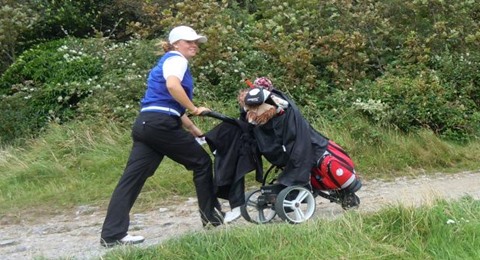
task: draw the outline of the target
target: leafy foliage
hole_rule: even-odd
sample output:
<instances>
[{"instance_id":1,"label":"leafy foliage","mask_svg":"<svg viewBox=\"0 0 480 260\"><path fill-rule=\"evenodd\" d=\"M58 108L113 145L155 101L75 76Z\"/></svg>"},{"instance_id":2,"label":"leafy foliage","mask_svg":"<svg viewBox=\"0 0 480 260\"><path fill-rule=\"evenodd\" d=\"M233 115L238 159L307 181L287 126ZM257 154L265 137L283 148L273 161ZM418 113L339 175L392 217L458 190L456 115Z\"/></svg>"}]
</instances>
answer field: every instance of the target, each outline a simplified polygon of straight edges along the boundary
<instances>
[{"instance_id":1,"label":"leafy foliage","mask_svg":"<svg viewBox=\"0 0 480 260\"><path fill-rule=\"evenodd\" d=\"M394 76L386 76L377 80L374 84L358 87L357 92L350 95L357 98L354 103L358 110L363 112L372 119L385 125L391 124L406 132L421 128L431 129L434 133L458 140L467 140L469 135L476 134L468 131L475 129L478 124L478 112L475 112L475 105L471 99L458 98L460 95L448 85L442 85L439 81L437 75L432 72L430 74L426 73L414 78L410 78Z\"/></svg>"},{"instance_id":2,"label":"leafy foliage","mask_svg":"<svg viewBox=\"0 0 480 260\"><path fill-rule=\"evenodd\" d=\"M145 83L148 72L155 63L158 57L155 55L156 41L133 41L121 43L106 42L106 44L99 47L102 53L103 67L104 73L87 87L94 93L87 98L79 105L80 119L95 119L101 117L115 120L121 122L126 122L130 123L133 117L138 113L139 103L145 89Z\"/></svg>"},{"instance_id":3,"label":"leafy foliage","mask_svg":"<svg viewBox=\"0 0 480 260\"><path fill-rule=\"evenodd\" d=\"M22 41L22 34L32 29L33 25L37 21L37 16L31 10L24 6L20 6L18 7L13 5L5 4L0 9L0 72L3 72L16 58L18 45L21 45Z\"/></svg>"},{"instance_id":4,"label":"leafy foliage","mask_svg":"<svg viewBox=\"0 0 480 260\"><path fill-rule=\"evenodd\" d=\"M18 12L25 12L27 7L45 16L31 27L23 26L16 38L32 42L43 41L30 33L38 32L41 38L52 39L66 34L89 37L95 34L99 38L83 41L79 45L91 45L90 54L76 60L60 59L60 53L35 51L36 59L28 60L30 49L5 72L0 83L0 93L10 96L26 85L43 89L42 99L71 96L72 88L79 98L62 99L65 106L79 107L81 119L102 116L128 122L135 115L145 84L145 77L157 57L153 39L165 38L172 27L182 24L191 26L209 38L208 43L201 45L201 52L191 63L196 82L196 98L201 102L219 101L234 102L238 90L245 87L244 79L265 76L272 78L276 87L292 96L308 118L312 121L321 114L331 120L341 117L355 117L360 114L375 124L393 126L406 133L425 127L444 137L458 141L465 141L479 136L479 82L478 73L480 58L479 7L473 0L465 1L442 0L428 1L386 1L314 0L292 1L269 0L257 1L215 1L205 0L135 1L115 0L93 1L25 1ZM122 44L110 39L122 39ZM14 1L3 0L11 6ZM23 24L32 24L26 19Z\"/></svg>"},{"instance_id":5,"label":"leafy foliage","mask_svg":"<svg viewBox=\"0 0 480 260\"><path fill-rule=\"evenodd\" d=\"M73 39L62 39L39 45L23 53L16 62L0 77L0 93L3 93L0 122L2 135L2 142L8 142L26 135L36 133L45 126L47 122L52 121L61 122L73 116L79 102L92 93L87 84L94 78L102 73L101 58L85 53L78 40Z\"/></svg>"}]
</instances>

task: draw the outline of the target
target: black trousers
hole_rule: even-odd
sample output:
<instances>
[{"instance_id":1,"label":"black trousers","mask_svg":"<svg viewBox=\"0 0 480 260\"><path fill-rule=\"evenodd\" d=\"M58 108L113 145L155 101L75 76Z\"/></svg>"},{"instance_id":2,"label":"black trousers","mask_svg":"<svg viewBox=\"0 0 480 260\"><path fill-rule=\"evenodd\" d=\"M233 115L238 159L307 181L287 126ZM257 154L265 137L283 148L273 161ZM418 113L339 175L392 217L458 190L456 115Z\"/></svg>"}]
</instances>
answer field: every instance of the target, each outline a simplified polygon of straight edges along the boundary
<instances>
[{"instance_id":1,"label":"black trousers","mask_svg":"<svg viewBox=\"0 0 480 260\"><path fill-rule=\"evenodd\" d=\"M152 176L165 156L183 165L189 170L193 170L193 178L202 220L204 223L214 218L214 207L220 204L214 194L212 164L210 157L206 151L198 144L190 133L183 129L180 118L156 112L141 112L137 118L133 126L132 132L133 146L125 169L112 195L102 229L101 238L107 242L111 242L126 237L130 221L129 214L132 207L147 179Z\"/></svg>"}]
</instances>

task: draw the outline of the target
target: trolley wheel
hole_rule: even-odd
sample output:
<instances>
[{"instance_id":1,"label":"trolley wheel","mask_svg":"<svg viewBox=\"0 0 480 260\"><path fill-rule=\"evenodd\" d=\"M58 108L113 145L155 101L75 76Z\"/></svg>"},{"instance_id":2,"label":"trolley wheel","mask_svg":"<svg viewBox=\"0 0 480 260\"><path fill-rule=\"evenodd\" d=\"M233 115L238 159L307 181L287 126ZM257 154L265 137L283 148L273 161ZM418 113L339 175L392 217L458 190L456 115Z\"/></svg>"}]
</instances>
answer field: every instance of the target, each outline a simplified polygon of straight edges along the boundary
<instances>
[{"instance_id":1,"label":"trolley wheel","mask_svg":"<svg viewBox=\"0 0 480 260\"><path fill-rule=\"evenodd\" d=\"M267 223L273 219L276 215L273 204L266 201L262 194L260 189L248 192L247 192L245 196L245 204L241 206L241 214L244 219L250 222L258 224L262 224Z\"/></svg>"},{"instance_id":2,"label":"trolley wheel","mask_svg":"<svg viewBox=\"0 0 480 260\"><path fill-rule=\"evenodd\" d=\"M309 219L314 213L316 208L316 204L315 199L312 193L307 189L301 186L291 186L284 189L278 194L277 199L275 205L275 210L281 219L288 222L292 224L296 224L301 223Z\"/></svg>"},{"instance_id":3,"label":"trolley wheel","mask_svg":"<svg viewBox=\"0 0 480 260\"><path fill-rule=\"evenodd\" d=\"M357 195L353 193L348 193L350 194L346 194L341 203L342 208L345 210L357 209L359 207L360 203L360 199Z\"/></svg>"}]
</instances>

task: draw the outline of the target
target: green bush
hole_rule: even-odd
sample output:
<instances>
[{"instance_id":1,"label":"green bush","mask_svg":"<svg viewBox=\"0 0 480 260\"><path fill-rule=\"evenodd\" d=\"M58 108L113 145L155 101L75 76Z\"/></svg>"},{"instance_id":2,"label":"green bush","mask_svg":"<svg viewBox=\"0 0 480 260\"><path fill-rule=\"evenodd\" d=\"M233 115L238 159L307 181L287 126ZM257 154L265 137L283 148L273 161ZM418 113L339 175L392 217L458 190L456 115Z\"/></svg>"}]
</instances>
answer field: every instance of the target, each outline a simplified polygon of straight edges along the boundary
<instances>
[{"instance_id":1,"label":"green bush","mask_svg":"<svg viewBox=\"0 0 480 260\"><path fill-rule=\"evenodd\" d=\"M78 39L62 39L38 45L22 54L16 62L0 77L0 91L3 95L1 99L3 104L2 109L5 113L0 114L0 123L5 134L1 142L10 142L12 137L18 138L23 137L27 134L35 134L49 121L61 122L73 117L79 102L92 93L88 82L102 74L102 61L100 57L86 53ZM22 116L21 125L24 130L13 132L9 125ZM16 112L7 111L12 110Z\"/></svg>"},{"instance_id":2,"label":"green bush","mask_svg":"<svg viewBox=\"0 0 480 260\"><path fill-rule=\"evenodd\" d=\"M7 69L9 65L15 61L19 47L24 43L23 34L31 29L35 23L38 17L37 14L27 7L23 5L15 3L2 3L0 10L0 73L3 73Z\"/></svg>"},{"instance_id":3,"label":"green bush","mask_svg":"<svg viewBox=\"0 0 480 260\"><path fill-rule=\"evenodd\" d=\"M476 52L467 52L463 53L453 53L451 54L447 53L441 56L436 56L432 58L432 67L437 70L439 75L441 78L443 83L450 86L454 90L456 95L461 99L466 98L470 100L476 105L477 111L480 107L480 72L480 53Z\"/></svg>"},{"instance_id":4,"label":"green bush","mask_svg":"<svg viewBox=\"0 0 480 260\"><path fill-rule=\"evenodd\" d=\"M142 97L146 88L146 80L149 70L156 64L158 57L156 54L158 46L156 46L157 40L147 41L132 40L124 43L119 43L109 42L102 47L103 66L104 72L101 78L100 76L91 87L92 95L79 104L79 116L81 119L90 118L97 118L101 116L121 122L131 122L134 116L138 113L140 100Z\"/></svg>"},{"instance_id":5,"label":"green bush","mask_svg":"<svg viewBox=\"0 0 480 260\"><path fill-rule=\"evenodd\" d=\"M49 15L43 23L61 26L87 7L91 7L83 18L71 24L70 31L80 31L93 24L98 36L131 36L138 39L117 43L105 38L76 41L66 39L43 44L40 48L58 50L45 52L37 47L27 50L0 78L0 94L9 96L28 85L35 90L40 89L45 103L56 101L59 108L52 109L55 120L73 116L72 111L81 112L80 116L87 118L101 115L115 120L128 121L138 112L138 103L144 91L146 74L156 61L154 41L144 41L154 37L165 38L172 27L182 24L191 26L210 39L200 46L201 52L190 63L196 82L196 100L201 103L216 101L233 103L239 89L246 87L243 79L267 76L272 79L276 87L290 95L312 121L321 115L333 119L355 115L359 112L382 126L391 124L406 132L421 128L427 128L442 136L464 141L480 132L478 124L480 97L478 71L479 59L478 6L474 1L347 1L343 0L327 1L221 1L199 0L130 2L123 0L74 3L75 2L40 1ZM51 11L59 9L58 17ZM67 49L61 49L65 40ZM99 12L92 16L91 9Z\"/></svg>"},{"instance_id":6,"label":"green bush","mask_svg":"<svg viewBox=\"0 0 480 260\"><path fill-rule=\"evenodd\" d=\"M13 143L17 143L21 142L21 138L30 138L36 136L37 132L43 127L48 119L48 111L38 109L30 104L31 95L24 93L20 93L16 95L3 98L0 104L0 144Z\"/></svg>"},{"instance_id":7,"label":"green bush","mask_svg":"<svg viewBox=\"0 0 480 260\"><path fill-rule=\"evenodd\" d=\"M20 83L31 80L39 84L39 88L45 84L52 85L75 81L85 81L92 77L101 73L102 69L100 59L84 52L81 46L81 41L74 39L61 39L37 45L23 53L13 65L4 73L0 79L1 88L4 93L8 94L16 90L10 88L11 85Z\"/></svg>"},{"instance_id":8,"label":"green bush","mask_svg":"<svg viewBox=\"0 0 480 260\"><path fill-rule=\"evenodd\" d=\"M48 40L62 38L68 36L82 37L91 34L96 26L96 20L98 15L103 8L104 4L108 6L108 1L99 1L91 0L73 1L69 0L65 1L45 0L29 0L31 1L26 1L31 8L34 9L41 18L36 23L31 32L25 36L31 40L40 39L46 39Z\"/></svg>"},{"instance_id":9,"label":"green bush","mask_svg":"<svg viewBox=\"0 0 480 260\"><path fill-rule=\"evenodd\" d=\"M401 130L405 132L410 132L420 128L424 128L432 130L435 134L459 141L464 141L477 132L479 123L478 118L478 113L472 100L467 98L457 98L459 97L456 89L447 84L441 84L437 74L432 72L421 74L415 78L409 78L397 76L386 76L370 84L366 84L356 89L357 93L348 93L357 100L351 100L354 109L362 112L375 122L386 125L392 124L396 126Z\"/></svg>"}]
</instances>

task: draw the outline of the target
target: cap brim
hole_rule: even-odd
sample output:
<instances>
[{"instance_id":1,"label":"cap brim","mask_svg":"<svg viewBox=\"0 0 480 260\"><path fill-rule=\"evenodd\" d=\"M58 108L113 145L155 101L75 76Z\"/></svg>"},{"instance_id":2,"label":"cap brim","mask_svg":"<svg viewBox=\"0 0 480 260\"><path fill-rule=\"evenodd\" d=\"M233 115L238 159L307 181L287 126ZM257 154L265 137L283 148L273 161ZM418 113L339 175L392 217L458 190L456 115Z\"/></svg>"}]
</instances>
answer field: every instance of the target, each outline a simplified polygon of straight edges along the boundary
<instances>
[{"instance_id":1,"label":"cap brim","mask_svg":"<svg viewBox=\"0 0 480 260\"><path fill-rule=\"evenodd\" d=\"M200 43L204 43L207 42L207 37L200 35L195 35L197 36L184 37L176 39L169 39L169 42L172 44L180 40L192 41L196 41Z\"/></svg>"},{"instance_id":2,"label":"cap brim","mask_svg":"<svg viewBox=\"0 0 480 260\"><path fill-rule=\"evenodd\" d=\"M207 42L207 38L204 36L199 35L197 39L194 39L200 43L204 43Z\"/></svg>"}]
</instances>

